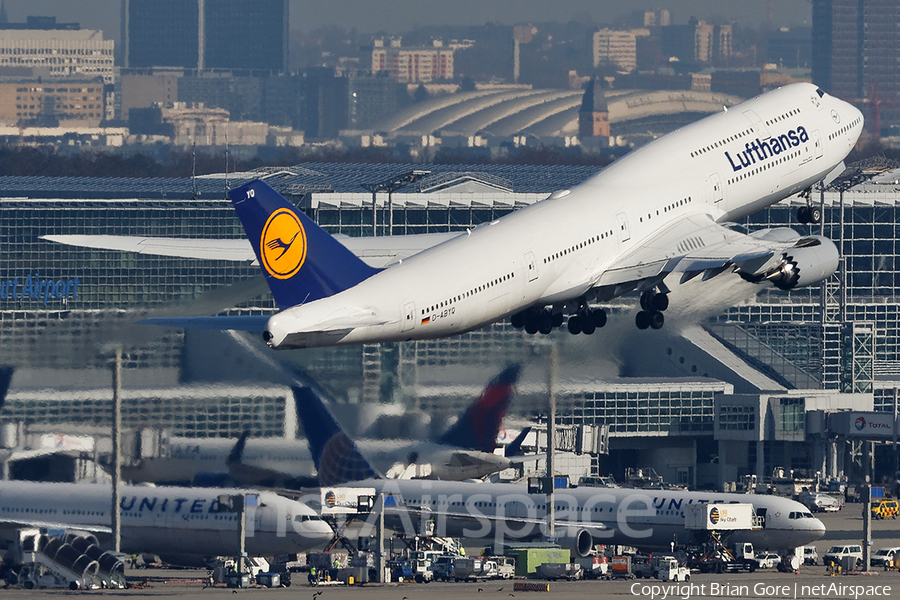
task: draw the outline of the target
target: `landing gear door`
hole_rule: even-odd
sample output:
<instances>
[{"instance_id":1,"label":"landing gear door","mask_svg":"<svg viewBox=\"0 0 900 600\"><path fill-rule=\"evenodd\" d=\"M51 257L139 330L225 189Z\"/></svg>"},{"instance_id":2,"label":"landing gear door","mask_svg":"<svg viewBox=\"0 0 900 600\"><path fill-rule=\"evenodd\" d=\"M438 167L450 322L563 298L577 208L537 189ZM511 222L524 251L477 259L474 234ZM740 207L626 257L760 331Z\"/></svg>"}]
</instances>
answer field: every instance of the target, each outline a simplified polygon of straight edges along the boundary
<instances>
[{"instance_id":1,"label":"landing gear door","mask_svg":"<svg viewBox=\"0 0 900 600\"><path fill-rule=\"evenodd\" d=\"M413 329L415 322L415 308L414 303L408 303L403 306L402 315L402 322L401 331L405 332Z\"/></svg>"}]
</instances>

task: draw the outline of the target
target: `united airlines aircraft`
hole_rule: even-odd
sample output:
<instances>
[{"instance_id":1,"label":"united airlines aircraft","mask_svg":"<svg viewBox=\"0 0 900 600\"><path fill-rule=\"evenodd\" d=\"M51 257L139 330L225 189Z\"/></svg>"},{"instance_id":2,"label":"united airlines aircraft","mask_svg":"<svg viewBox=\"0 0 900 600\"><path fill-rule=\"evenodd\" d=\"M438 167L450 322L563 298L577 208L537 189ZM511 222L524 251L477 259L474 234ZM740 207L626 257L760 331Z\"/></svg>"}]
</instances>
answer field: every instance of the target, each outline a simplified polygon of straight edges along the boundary
<instances>
[{"instance_id":1,"label":"united airlines aircraft","mask_svg":"<svg viewBox=\"0 0 900 600\"><path fill-rule=\"evenodd\" d=\"M332 537L332 529L303 503L266 492L244 492L232 489L121 486L121 539L123 552L206 557L223 555L238 550L238 525L236 513L225 511L219 503L219 496L243 493L253 500L246 510L247 535L246 550L252 556L300 552L322 545ZM87 531L107 537L111 530L111 487L103 484L44 483L5 480L0 488L0 531L25 527Z\"/></svg>"}]
</instances>

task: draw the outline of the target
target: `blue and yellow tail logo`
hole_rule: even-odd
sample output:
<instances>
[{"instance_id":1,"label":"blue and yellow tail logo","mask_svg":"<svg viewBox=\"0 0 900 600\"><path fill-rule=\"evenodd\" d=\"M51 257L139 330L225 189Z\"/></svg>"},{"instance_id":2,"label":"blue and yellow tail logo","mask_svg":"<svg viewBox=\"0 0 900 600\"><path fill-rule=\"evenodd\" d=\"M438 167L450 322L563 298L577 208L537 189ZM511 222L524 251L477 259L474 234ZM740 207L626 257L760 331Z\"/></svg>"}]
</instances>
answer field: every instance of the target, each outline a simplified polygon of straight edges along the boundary
<instances>
[{"instance_id":1,"label":"blue and yellow tail logo","mask_svg":"<svg viewBox=\"0 0 900 600\"><path fill-rule=\"evenodd\" d=\"M263 228L260 240L260 253L262 265L268 274L278 279L288 279L298 272L303 265L307 255L307 240L306 233L298 217L291 211L285 208L281 208L272 213L268 218Z\"/></svg>"}]
</instances>

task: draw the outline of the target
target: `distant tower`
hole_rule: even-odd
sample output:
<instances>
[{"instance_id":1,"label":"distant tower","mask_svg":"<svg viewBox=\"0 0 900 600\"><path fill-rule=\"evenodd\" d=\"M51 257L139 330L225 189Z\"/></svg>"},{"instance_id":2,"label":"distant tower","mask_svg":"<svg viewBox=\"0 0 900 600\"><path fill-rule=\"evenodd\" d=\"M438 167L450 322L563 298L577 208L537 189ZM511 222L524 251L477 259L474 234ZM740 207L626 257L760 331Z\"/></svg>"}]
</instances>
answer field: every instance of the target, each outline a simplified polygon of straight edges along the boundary
<instances>
[{"instance_id":1,"label":"distant tower","mask_svg":"<svg viewBox=\"0 0 900 600\"><path fill-rule=\"evenodd\" d=\"M7 12L5 6L5 0L0 1L0 24L9 24Z\"/></svg>"},{"instance_id":2,"label":"distant tower","mask_svg":"<svg viewBox=\"0 0 900 600\"><path fill-rule=\"evenodd\" d=\"M610 137L610 126L608 106L602 86L602 81L598 81L596 77L592 77L586 86L581 107L579 111L579 137L583 139L593 137Z\"/></svg>"}]
</instances>

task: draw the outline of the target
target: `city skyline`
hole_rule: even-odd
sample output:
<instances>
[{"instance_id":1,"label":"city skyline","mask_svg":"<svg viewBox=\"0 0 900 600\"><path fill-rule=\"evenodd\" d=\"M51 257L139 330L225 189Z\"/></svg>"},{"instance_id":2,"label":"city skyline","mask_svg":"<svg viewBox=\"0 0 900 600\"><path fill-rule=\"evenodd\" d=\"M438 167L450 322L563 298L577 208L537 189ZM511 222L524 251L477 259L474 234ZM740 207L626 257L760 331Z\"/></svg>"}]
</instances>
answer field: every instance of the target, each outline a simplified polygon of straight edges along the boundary
<instances>
[{"instance_id":1,"label":"city skyline","mask_svg":"<svg viewBox=\"0 0 900 600\"><path fill-rule=\"evenodd\" d=\"M478 25L490 22L513 24L525 22L566 22L587 17L599 22L615 20L620 15L639 10L666 9L672 12L675 23L684 23L692 16L702 19L718 16L732 22L747 23L752 27L758 27L766 17L763 3L749 3L736 0L679 0L665 4L657 0L635 3L626 10L611 0L569 0L553 4L536 0L455 0L450 11L445 0L421 0L413 5L396 3L387 6L365 0L335 0L327 5L311 0L290 0L290 29L308 31L329 25L335 25L364 32L402 33L419 25ZM61 22L79 22L83 28L103 30L106 38L120 41L120 0L84 0L74 3L69 0L3 0L8 18L13 22L23 22L27 16L54 16ZM805 0L786 0L773 3L773 21L776 27L811 25L811 5Z\"/></svg>"}]
</instances>

